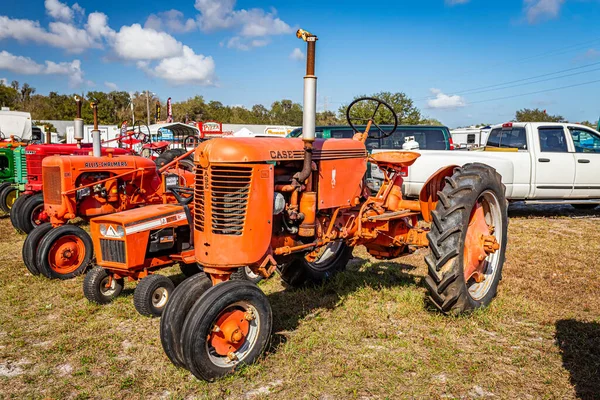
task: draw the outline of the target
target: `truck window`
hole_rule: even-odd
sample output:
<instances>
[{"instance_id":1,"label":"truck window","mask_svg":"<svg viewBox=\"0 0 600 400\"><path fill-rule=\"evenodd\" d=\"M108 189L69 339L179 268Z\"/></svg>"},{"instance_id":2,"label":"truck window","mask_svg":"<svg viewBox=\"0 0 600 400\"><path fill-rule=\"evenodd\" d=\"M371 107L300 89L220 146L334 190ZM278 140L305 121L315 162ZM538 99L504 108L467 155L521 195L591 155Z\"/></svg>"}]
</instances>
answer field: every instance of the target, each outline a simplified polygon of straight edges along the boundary
<instances>
[{"instance_id":1,"label":"truck window","mask_svg":"<svg viewBox=\"0 0 600 400\"><path fill-rule=\"evenodd\" d=\"M468 134L467 137L467 144L475 144L475 134Z\"/></svg>"},{"instance_id":2,"label":"truck window","mask_svg":"<svg viewBox=\"0 0 600 400\"><path fill-rule=\"evenodd\" d=\"M541 152L568 152L568 149L565 135L562 127L558 127L556 128L539 128L538 133L540 144Z\"/></svg>"},{"instance_id":3,"label":"truck window","mask_svg":"<svg viewBox=\"0 0 600 400\"><path fill-rule=\"evenodd\" d=\"M485 146L503 148L516 148L520 150L527 150L527 142L525 128L514 127L509 129L501 128L496 128L491 131Z\"/></svg>"},{"instance_id":4,"label":"truck window","mask_svg":"<svg viewBox=\"0 0 600 400\"><path fill-rule=\"evenodd\" d=\"M585 130L577 128L569 127L569 130L575 146L575 151L578 153L600 153L600 137L596 134L590 131Z\"/></svg>"},{"instance_id":5,"label":"truck window","mask_svg":"<svg viewBox=\"0 0 600 400\"><path fill-rule=\"evenodd\" d=\"M447 142L443 129L400 129L392 135L381 140L381 148L388 149L401 149L403 144L405 143L405 138L412 137L419 143L419 148L422 150L444 150L448 149Z\"/></svg>"}]
</instances>

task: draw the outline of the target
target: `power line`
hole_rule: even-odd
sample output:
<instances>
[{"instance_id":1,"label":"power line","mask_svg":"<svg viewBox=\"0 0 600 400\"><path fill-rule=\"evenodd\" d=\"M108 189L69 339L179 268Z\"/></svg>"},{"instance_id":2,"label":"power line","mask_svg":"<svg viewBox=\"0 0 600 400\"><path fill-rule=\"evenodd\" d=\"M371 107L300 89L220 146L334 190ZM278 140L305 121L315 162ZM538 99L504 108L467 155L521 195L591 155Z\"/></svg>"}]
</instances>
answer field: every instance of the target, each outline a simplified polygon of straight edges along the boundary
<instances>
[{"instance_id":1,"label":"power line","mask_svg":"<svg viewBox=\"0 0 600 400\"><path fill-rule=\"evenodd\" d=\"M502 97L471 102L468 104L475 104L493 101L503 100L513 98L519 97L536 94L544 93L552 91L562 90L564 89L582 86L600 82L600 79L596 80L575 84L554 88L543 90L531 92L508 96Z\"/></svg>"}]
</instances>

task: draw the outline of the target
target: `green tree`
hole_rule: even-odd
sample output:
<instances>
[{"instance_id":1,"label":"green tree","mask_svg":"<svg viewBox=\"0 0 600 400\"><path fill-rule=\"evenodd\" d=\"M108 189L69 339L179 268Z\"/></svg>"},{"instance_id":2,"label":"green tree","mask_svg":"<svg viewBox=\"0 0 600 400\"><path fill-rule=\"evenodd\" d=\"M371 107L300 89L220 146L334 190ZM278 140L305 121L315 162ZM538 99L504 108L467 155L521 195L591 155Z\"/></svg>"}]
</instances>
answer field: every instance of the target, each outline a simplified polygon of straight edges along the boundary
<instances>
[{"instance_id":1,"label":"green tree","mask_svg":"<svg viewBox=\"0 0 600 400\"><path fill-rule=\"evenodd\" d=\"M427 117L423 117L420 122L419 120L419 125L423 125L440 126L444 126L444 124L438 120L434 118Z\"/></svg>"},{"instance_id":2,"label":"green tree","mask_svg":"<svg viewBox=\"0 0 600 400\"><path fill-rule=\"evenodd\" d=\"M405 93L399 92L394 93L390 92L379 92L367 97L377 98L384 101L390 105L397 115L399 124L410 125L417 125L421 120L421 114L418 108L416 107L411 99L407 97ZM369 118L373 115L376 106L376 102L362 102L354 106L352 112L352 117L361 118ZM386 108L381 106L374 121L379 124L388 124L393 123L393 118L391 114ZM346 121L346 112L348 105L342 105L338 111L340 118ZM354 100L362 97L366 97L365 95L355 96ZM361 124L365 122L356 121Z\"/></svg>"},{"instance_id":3,"label":"green tree","mask_svg":"<svg viewBox=\"0 0 600 400\"><path fill-rule=\"evenodd\" d=\"M528 109L524 108L516 112L515 119L516 122L566 122L562 116L558 115L552 115L547 113L546 110L534 109Z\"/></svg>"},{"instance_id":4,"label":"green tree","mask_svg":"<svg viewBox=\"0 0 600 400\"><path fill-rule=\"evenodd\" d=\"M19 95L18 91L13 88L9 86L6 86L0 83L0 106L5 107L14 108L17 106L19 99Z\"/></svg>"},{"instance_id":5,"label":"green tree","mask_svg":"<svg viewBox=\"0 0 600 400\"><path fill-rule=\"evenodd\" d=\"M319 125L331 126L332 125L340 125L344 123L343 121L339 119L335 113L331 111L324 111L316 114L316 124Z\"/></svg>"},{"instance_id":6,"label":"green tree","mask_svg":"<svg viewBox=\"0 0 600 400\"><path fill-rule=\"evenodd\" d=\"M286 100L277 101L272 104L270 112L270 119L272 124L298 126L302 124L303 115L302 107L299 103L295 103L290 100L284 99Z\"/></svg>"}]
</instances>

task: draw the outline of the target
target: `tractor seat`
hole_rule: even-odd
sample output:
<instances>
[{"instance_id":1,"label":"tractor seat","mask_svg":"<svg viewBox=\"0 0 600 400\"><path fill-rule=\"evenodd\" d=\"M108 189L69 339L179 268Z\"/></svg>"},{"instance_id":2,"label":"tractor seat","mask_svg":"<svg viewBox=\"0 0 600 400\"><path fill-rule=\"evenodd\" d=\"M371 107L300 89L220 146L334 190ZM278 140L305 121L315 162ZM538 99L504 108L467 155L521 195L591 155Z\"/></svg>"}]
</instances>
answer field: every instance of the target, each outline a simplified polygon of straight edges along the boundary
<instances>
[{"instance_id":1,"label":"tractor seat","mask_svg":"<svg viewBox=\"0 0 600 400\"><path fill-rule=\"evenodd\" d=\"M127 138L129 139L124 139L120 140L120 142L126 145L135 145L141 143L141 140L132 138Z\"/></svg>"},{"instance_id":2,"label":"tractor seat","mask_svg":"<svg viewBox=\"0 0 600 400\"><path fill-rule=\"evenodd\" d=\"M143 149L147 149L155 151L162 151L166 149L170 144L170 142L166 141L159 141L161 142L156 142L144 144L142 147Z\"/></svg>"},{"instance_id":3,"label":"tractor seat","mask_svg":"<svg viewBox=\"0 0 600 400\"><path fill-rule=\"evenodd\" d=\"M407 167L413 164L420 155L419 153L408 151L388 151L384 152L376 153L370 156L369 161L370 161L378 165L379 168L386 168L390 167L393 169L399 167Z\"/></svg>"}]
</instances>

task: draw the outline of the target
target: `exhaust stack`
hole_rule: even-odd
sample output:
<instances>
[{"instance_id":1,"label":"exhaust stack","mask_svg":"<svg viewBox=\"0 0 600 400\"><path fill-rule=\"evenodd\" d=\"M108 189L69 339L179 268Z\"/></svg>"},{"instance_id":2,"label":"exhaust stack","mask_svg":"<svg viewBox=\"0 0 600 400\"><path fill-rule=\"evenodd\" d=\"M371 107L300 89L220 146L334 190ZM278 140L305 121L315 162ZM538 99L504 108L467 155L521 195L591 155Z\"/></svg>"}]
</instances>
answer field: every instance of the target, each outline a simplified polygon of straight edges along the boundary
<instances>
[{"instance_id":1,"label":"exhaust stack","mask_svg":"<svg viewBox=\"0 0 600 400\"><path fill-rule=\"evenodd\" d=\"M101 143L100 132L98 128L97 104L97 103L92 101L91 105L93 112L94 129L92 130L93 152L93 157L101 157Z\"/></svg>"},{"instance_id":2,"label":"exhaust stack","mask_svg":"<svg viewBox=\"0 0 600 400\"><path fill-rule=\"evenodd\" d=\"M312 169L312 161L313 143L315 139L316 109L317 81L315 74L315 55L317 36L309 32L299 29L295 35L307 43L307 57L306 74L304 78L303 118L303 130L302 139L304 143L305 156L302 170L294 175L293 180L293 185L299 189L306 179L310 176Z\"/></svg>"},{"instance_id":3,"label":"exhaust stack","mask_svg":"<svg viewBox=\"0 0 600 400\"><path fill-rule=\"evenodd\" d=\"M74 120L74 139L76 140L78 148L81 148L81 142L84 138L84 125L82 117L81 119L81 115L82 99L75 95L75 99L77 106L77 116Z\"/></svg>"}]
</instances>

